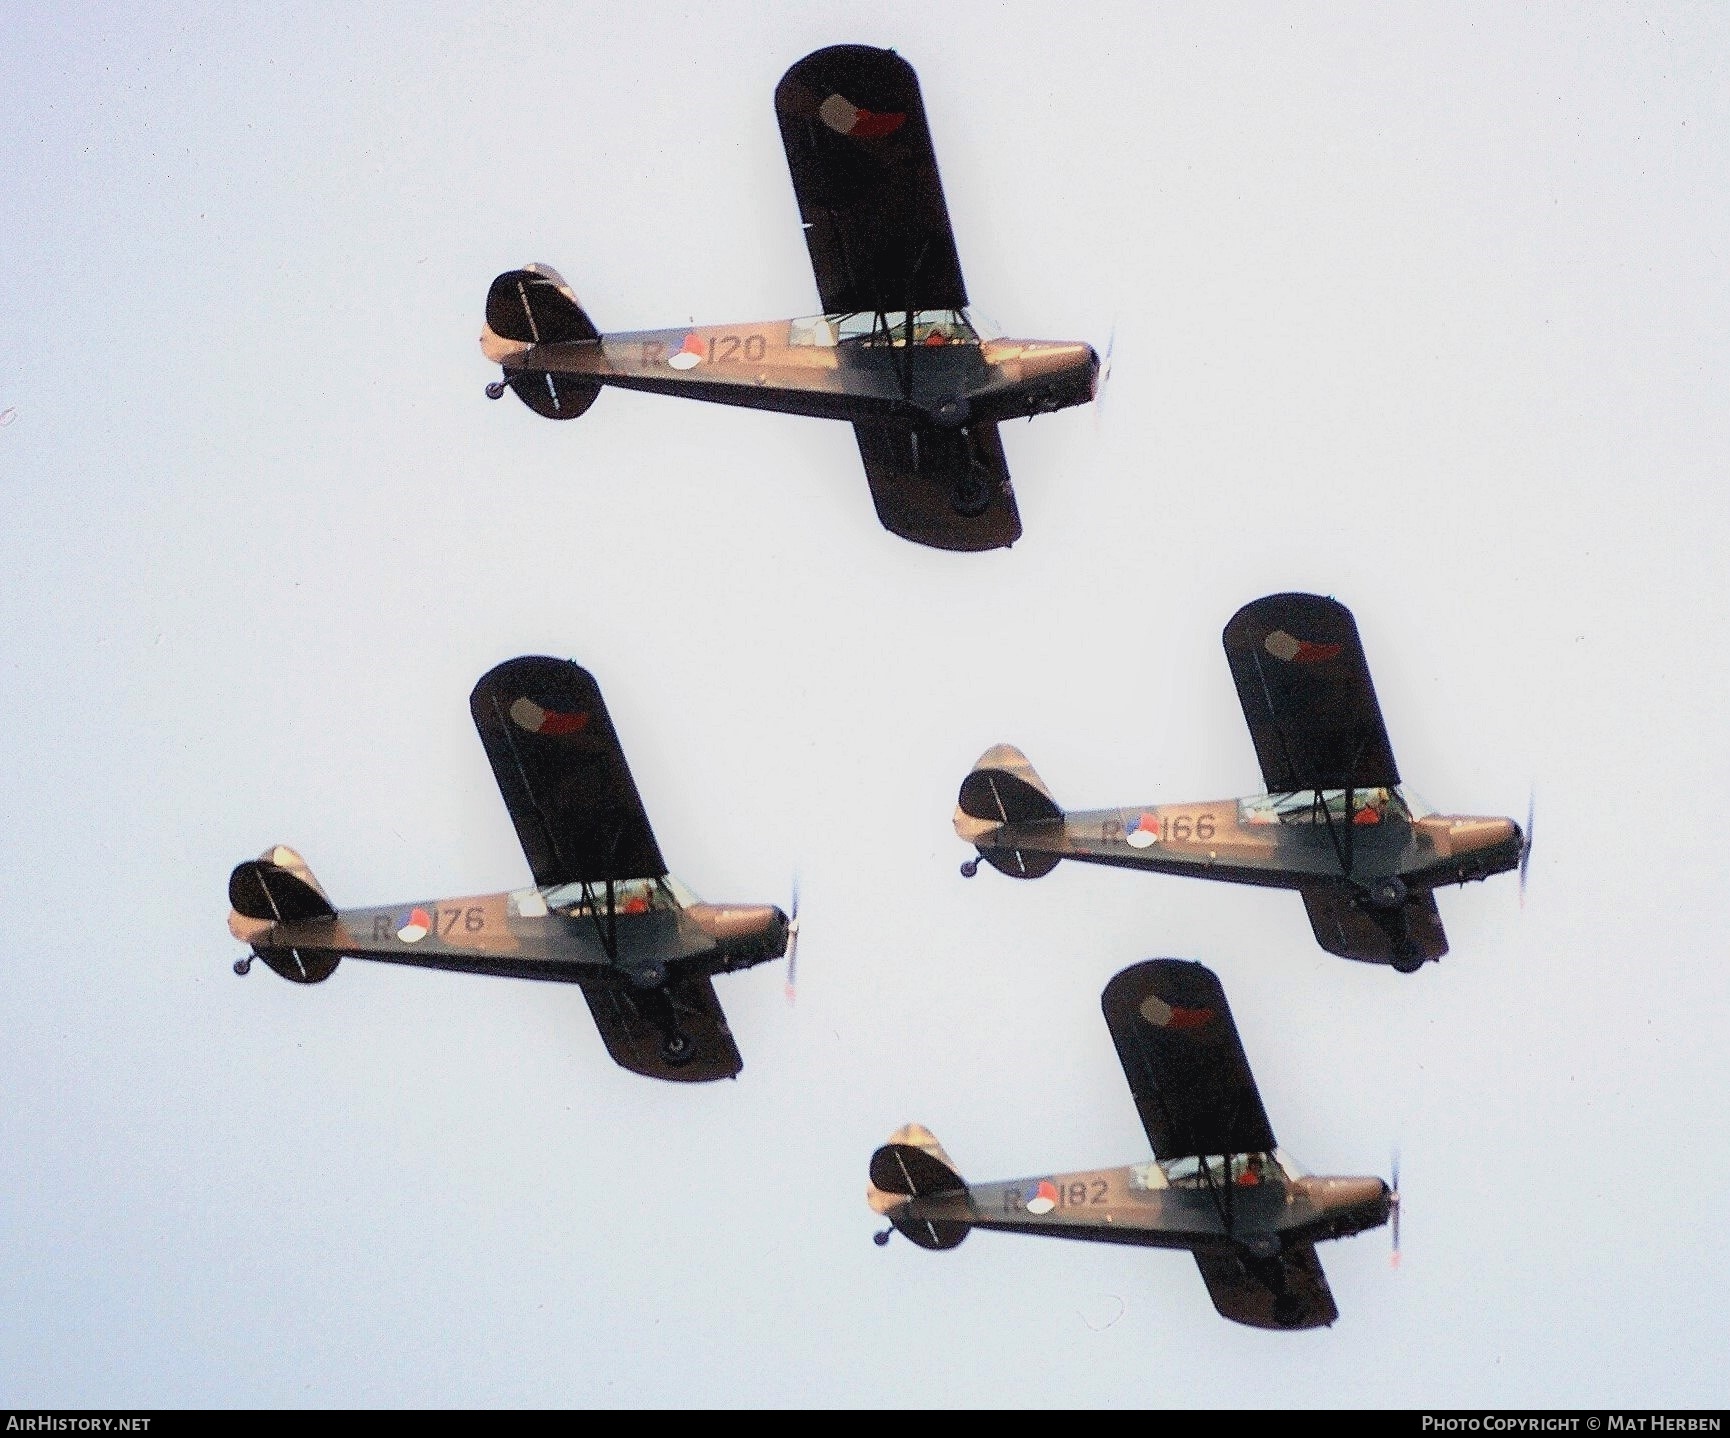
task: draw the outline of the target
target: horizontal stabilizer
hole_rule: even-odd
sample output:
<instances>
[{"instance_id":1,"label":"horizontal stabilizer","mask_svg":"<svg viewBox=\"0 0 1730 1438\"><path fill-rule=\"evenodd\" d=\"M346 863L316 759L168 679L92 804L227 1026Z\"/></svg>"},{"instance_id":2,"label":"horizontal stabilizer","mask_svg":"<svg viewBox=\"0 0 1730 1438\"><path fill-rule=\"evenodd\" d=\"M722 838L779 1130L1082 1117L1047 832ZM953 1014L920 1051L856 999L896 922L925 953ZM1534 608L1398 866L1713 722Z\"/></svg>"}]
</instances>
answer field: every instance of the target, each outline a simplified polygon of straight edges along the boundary
<instances>
[{"instance_id":1,"label":"horizontal stabilizer","mask_svg":"<svg viewBox=\"0 0 1730 1438\"><path fill-rule=\"evenodd\" d=\"M966 1186L933 1135L919 1125L907 1125L874 1153L870 1165L867 1197L872 1209L888 1217L898 1231L922 1248L940 1251L958 1246L968 1234L969 1223L915 1216L906 1200L967 1193Z\"/></svg>"},{"instance_id":2,"label":"horizontal stabilizer","mask_svg":"<svg viewBox=\"0 0 1730 1438\"><path fill-rule=\"evenodd\" d=\"M1032 849L1012 848L981 848L980 856L994 868L1008 877L1028 880L1040 878L1051 872L1060 861L1060 855Z\"/></svg>"},{"instance_id":3,"label":"horizontal stabilizer","mask_svg":"<svg viewBox=\"0 0 1730 1438\"><path fill-rule=\"evenodd\" d=\"M1025 756L1013 746L1001 743L986 751L963 782L958 797L957 830L962 829L962 817L995 825L1061 820L1064 814Z\"/></svg>"},{"instance_id":4,"label":"horizontal stabilizer","mask_svg":"<svg viewBox=\"0 0 1730 1438\"><path fill-rule=\"evenodd\" d=\"M242 863L232 872L229 885L230 909L229 928L234 937L252 945L256 955L281 977L300 984L319 983L330 977L340 962L341 953L298 946L275 946L268 942L274 926L332 919L338 914L302 857L294 849L279 845L267 850L259 860Z\"/></svg>"},{"instance_id":5,"label":"horizontal stabilizer","mask_svg":"<svg viewBox=\"0 0 1730 1438\"><path fill-rule=\"evenodd\" d=\"M327 980L339 965L342 955L336 952L298 947L279 948L264 947L255 949L256 955L274 972L284 979L301 984L315 984Z\"/></svg>"},{"instance_id":6,"label":"horizontal stabilizer","mask_svg":"<svg viewBox=\"0 0 1730 1438\"><path fill-rule=\"evenodd\" d=\"M601 336L562 277L548 266L532 265L499 275L492 284L486 300L486 326L502 339L531 344L596 342Z\"/></svg>"},{"instance_id":7,"label":"horizontal stabilizer","mask_svg":"<svg viewBox=\"0 0 1730 1438\"><path fill-rule=\"evenodd\" d=\"M571 375L524 369L507 370L505 383L535 413L551 419L566 420L578 418L589 409L600 392L601 385Z\"/></svg>"},{"instance_id":8,"label":"horizontal stabilizer","mask_svg":"<svg viewBox=\"0 0 1730 1438\"><path fill-rule=\"evenodd\" d=\"M232 909L244 918L275 923L295 923L336 917L335 909L292 850L277 850L270 852L291 854L301 872L267 858L242 863L233 870L229 884L229 895Z\"/></svg>"},{"instance_id":9,"label":"horizontal stabilizer","mask_svg":"<svg viewBox=\"0 0 1730 1438\"><path fill-rule=\"evenodd\" d=\"M966 1186L934 1135L920 1125L910 1124L897 1131L873 1156L870 1167L870 1180L873 1188L884 1194L905 1197L918 1197L966 1190Z\"/></svg>"}]
</instances>

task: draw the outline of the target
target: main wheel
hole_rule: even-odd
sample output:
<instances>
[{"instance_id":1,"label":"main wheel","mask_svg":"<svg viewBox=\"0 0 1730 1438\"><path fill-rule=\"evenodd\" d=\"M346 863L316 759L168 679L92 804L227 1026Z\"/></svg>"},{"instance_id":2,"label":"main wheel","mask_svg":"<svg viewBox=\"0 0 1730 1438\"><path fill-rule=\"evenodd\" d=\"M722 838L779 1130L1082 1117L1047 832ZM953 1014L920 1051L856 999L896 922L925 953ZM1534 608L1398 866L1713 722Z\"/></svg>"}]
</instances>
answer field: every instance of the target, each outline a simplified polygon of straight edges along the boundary
<instances>
[{"instance_id":1,"label":"main wheel","mask_svg":"<svg viewBox=\"0 0 1730 1438\"><path fill-rule=\"evenodd\" d=\"M874 1244L880 1247L887 1245L890 1240L892 1230L877 1231L873 1235L873 1240Z\"/></svg>"},{"instance_id":2,"label":"main wheel","mask_svg":"<svg viewBox=\"0 0 1730 1438\"><path fill-rule=\"evenodd\" d=\"M1390 961L1392 967L1398 972L1404 974L1411 974L1417 972L1425 962L1424 956L1420 953L1408 950L1396 952Z\"/></svg>"},{"instance_id":3,"label":"main wheel","mask_svg":"<svg viewBox=\"0 0 1730 1438\"><path fill-rule=\"evenodd\" d=\"M1408 889L1403 880L1396 876L1388 876L1375 881L1370 885L1368 895L1369 902L1376 908L1393 909L1403 904L1408 896Z\"/></svg>"},{"instance_id":4,"label":"main wheel","mask_svg":"<svg viewBox=\"0 0 1730 1438\"><path fill-rule=\"evenodd\" d=\"M499 400L503 395L508 387L505 381L491 382L485 386L485 392L487 397L492 400Z\"/></svg>"},{"instance_id":5,"label":"main wheel","mask_svg":"<svg viewBox=\"0 0 1730 1438\"><path fill-rule=\"evenodd\" d=\"M970 879L977 875L979 867L979 860L975 858L963 862L960 866L960 873L962 877Z\"/></svg>"},{"instance_id":6,"label":"main wheel","mask_svg":"<svg viewBox=\"0 0 1730 1438\"><path fill-rule=\"evenodd\" d=\"M234 961L232 967L235 974L243 977L249 974L252 962L251 957Z\"/></svg>"},{"instance_id":7,"label":"main wheel","mask_svg":"<svg viewBox=\"0 0 1730 1438\"><path fill-rule=\"evenodd\" d=\"M983 514L990 508L992 497L991 485L975 468L970 467L964 476L957 481L952 492L951 506L958 515L967 518L974 518Z\"/></svg>"}]
</instances>

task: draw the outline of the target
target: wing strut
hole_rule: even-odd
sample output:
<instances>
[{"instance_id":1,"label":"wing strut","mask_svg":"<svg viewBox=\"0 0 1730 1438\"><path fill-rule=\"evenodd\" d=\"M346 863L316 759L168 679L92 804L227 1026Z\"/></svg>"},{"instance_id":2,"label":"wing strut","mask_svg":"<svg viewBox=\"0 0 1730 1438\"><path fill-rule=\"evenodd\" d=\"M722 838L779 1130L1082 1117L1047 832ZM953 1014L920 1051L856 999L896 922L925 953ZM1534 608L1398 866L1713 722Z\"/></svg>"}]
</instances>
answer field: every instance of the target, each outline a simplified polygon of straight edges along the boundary
<instances>
[{"instance_id":1,"label":"wing strut","mask_svg":"<svg viewBox=\"0 0 1730 1438\"><path fill-rule=\"evenodd\" d=\"M607 876L601 884L585 879L580 881L584 905L588 911L609 961L616 962L618 955L616 885L618 865L617 858L619 847L624 837L624 829L620 827L616 832L608 857ZM598 902L603 896L605 901L604 916Z\"/></svg>"}]
</instances>

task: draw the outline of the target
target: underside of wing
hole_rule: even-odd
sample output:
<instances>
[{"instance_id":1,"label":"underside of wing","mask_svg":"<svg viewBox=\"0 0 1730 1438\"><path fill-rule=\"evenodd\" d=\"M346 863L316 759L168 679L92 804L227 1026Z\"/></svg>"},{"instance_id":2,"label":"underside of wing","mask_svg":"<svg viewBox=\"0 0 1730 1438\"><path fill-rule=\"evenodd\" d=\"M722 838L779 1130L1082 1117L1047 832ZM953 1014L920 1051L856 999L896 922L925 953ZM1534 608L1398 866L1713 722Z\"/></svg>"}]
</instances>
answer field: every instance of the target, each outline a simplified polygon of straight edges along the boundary
<instances>
[{"instance_id":1,"label":"underside of wing","mask_svg":"<svg viewBox=\"0 0 1730 1438\"><path fill-rule=\"evenodd\" d=\"M910 65L892 52L858 44L823 49L799 61L782 77L775 94L776 110L824 313L964 308L967 299L916 75Z\"/></svg>"},{"instance_id":2,"label":"underside of wing","mask_svg":"<svg viewBox=\"0 0 1730 1438\"><path fill-rule=\"evenodd\" d=\"M883 422L856 422L854 428L879 521L892 533L917 543L950 551L977 551L1008 547L1021 536L1021 525L997 425L983 422L952 430Z\"/></svg>"},{"instance_id":3,"label":"underside of wing","mask_svg":"<svg viewBox=\"0 0 1730 1438\"><path fill-rule=\"evenodd\" d=\"M1397 908L1382 910L1370 908L1349 890L1342 887L1305 889L1302 895L1317 943L1330 954L1369 962L1390 963L1399 960L1413 964L1442 957L1448 950L1447 938L1433 894L1426 892L1410 896Z\"/></svg>"},{"instance_id":4,"label":"underside of wing","mask_svg":"<svg viewBox=\"0 0 1730 1438\"><path fill-rule=\"evenodd\" d=\"M1260 1259L1242 1250L1224 1253L1195 1253L1197 1264L1217 1312L1229 1320L1255 1327L1288 1330L1330 1326L1339 1315L1313 1245L1287 1249L1275 1257Z\"/></svg>"},{"instance_id":5,"label":"underside of wing","mask_svg":"<svg viewBox=\"0 0 1730 1438\"><path fill-rule=\"evenodd\" d=\"M591 981L580 984L608 1052L619 1065L636 1074L677 1082L702 1082L735 1077L744 1066L709 977L701 975L671 980L665 987L679 1029L692 1043L690 1059L677 1064L665 1057L664 1035L636 991L624 983Z\"/></svg>"},{"instance_id":6,"label":"underside of wing","mask_svg":"<svg viewBox=\"0 0 1730 1438\"><path fill-rule=\"evenodd\" d=\"M1399 777L1353 616L1341 603L1321 596L1290 593L1258 599L1242 608L1224 628L1223 644L1269 793L1396 786Z\"/></svg>"},{"instance_id":7,"label":"underside of wing","mask_svg":"<svg viewBox=\"0 0 1730 1438\"><path fill-rule=\"evenodd\" d=\"M499 665L480 680L471 696L471 712L537 885L660 877L667 870L594 677L573 662L543 657L522 657Z\"/></svg>"},{"instance_id":8,"label":"underside of wing","mask_svg":"<svg viewBox=\"0 0 1730 1438\"><path fill-rule=\"evenodd\" d=\"M1271 1151L1276 1143L1218 978L1202 964L1174 959L1153 959L1132 966L1115 975L1102 994L1102 1007L1133 1096L1156 1157L1163 1161L1189 1156Z\"/></svg>"}]
</instances>

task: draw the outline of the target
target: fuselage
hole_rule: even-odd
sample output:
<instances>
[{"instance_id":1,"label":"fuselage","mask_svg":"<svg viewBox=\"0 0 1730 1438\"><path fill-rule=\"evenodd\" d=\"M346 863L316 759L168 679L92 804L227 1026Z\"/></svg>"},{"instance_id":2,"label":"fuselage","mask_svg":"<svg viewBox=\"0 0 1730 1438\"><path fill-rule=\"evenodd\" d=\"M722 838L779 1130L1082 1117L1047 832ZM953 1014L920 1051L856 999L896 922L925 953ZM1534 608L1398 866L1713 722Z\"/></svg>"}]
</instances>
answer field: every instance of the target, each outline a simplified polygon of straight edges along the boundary
<instances>
[{"instance_id":1,"label":"fuselage","mask_svg":"<svg viewBox=\"0 0 1730 1438\"><path fill-rule=\"evenodd\" d=\"M1507 818L1416 814L1396 790L1374 790L1355 795L1349 807L1331 792L1319 802L1313 794L1255 796L1251 798L1067 812L1061 818L1000 825L956 812L956 831L995 863L1014 873L1017 852L1273 887L1303 888L1349 875L1361 883L1396 876L1414 891L1483 878L1518 866L1522 837L1519 826Z\"/></svg>"},{"instance_id":2,"label":"fuselage","mask_svg":"<svg viewBox=\"0 0 1730 1438\"><path fill-rule=\"evenodd\" d=\"M1205 1183L1191 1160L1191 1177L1172 1181L1158 1163L1032 1177L970 1186L963 1191L904 1199L887 1194L873 1199L873 1206L901 1225L923 1221L1102 1242L1208 1251L1246 1245L1309 1243L1356 1233L1386 1223L1393 1203L1390 1189L1379 1177L1308 1177L1284 1171L1270 1156L1252 1173L1237 1156L1229 1181L1220 1174L1220 1160L1212 1160L1214 1184Z\"/></svg>"},{"instance_id":3,"label":"fuselage","mask_svg":"<svg viewBox=\"0 0 1730 1438\"><path fill-rule=\"evenodd\" d=\"M482 334L483 353L509 373L524 370L576 377L586 381L766 410L845 420L898 419L947 427L1033 415L1087 402L1094 394L1099 361L1087 343L980 338L961 311L921 311L908 327L905 315L820 316L793 320L615 333L590 341L542 345L503 338L489 329Z\"/></svg>"},{"instance_id":4,"label":"fuselage","mask_svg":"<svg viewBox=\"0 0 1730 1438\"><path fill-rule=\"evenodd\" d=\"M333 918L277 924L230 913L230 932L260 952L298 950L473 973L572 982L615 975L642 986L661 984L672 964L687 972L710 974L745 968L781 956L787 943L787 916L775 905L709 905L684 892L678 898L665 882L632 881L618 887L610 921L602 886L586 901L569 886L342 910Z\"/></svg>"}]
</instances>

